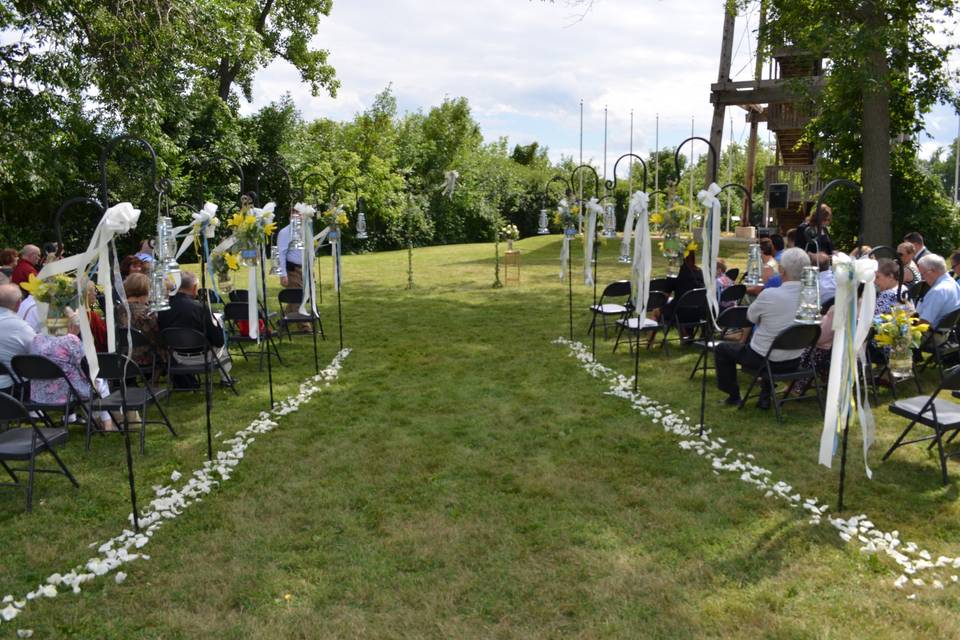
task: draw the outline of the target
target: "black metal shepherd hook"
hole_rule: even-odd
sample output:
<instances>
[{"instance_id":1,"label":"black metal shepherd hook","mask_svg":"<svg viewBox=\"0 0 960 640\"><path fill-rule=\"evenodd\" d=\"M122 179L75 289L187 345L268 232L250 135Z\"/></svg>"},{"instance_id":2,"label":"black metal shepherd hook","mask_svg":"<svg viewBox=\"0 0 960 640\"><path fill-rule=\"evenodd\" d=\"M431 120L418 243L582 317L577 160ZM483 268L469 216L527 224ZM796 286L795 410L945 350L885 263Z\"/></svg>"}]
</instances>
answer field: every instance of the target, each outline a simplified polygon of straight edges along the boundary
<instances>
[{"instance_id":1,"label":"black metal shepherd hook","mask_svg":"<svg viewBox=\"0 0 960 640\"><path fill-rule=\"evenodd\" d=\"M562 197L566 197L573 192L571 186L565 177L561 175L555 175L545 183L543 191L543 206L546 208L550 198L550 186L555 182L560 182L563 186L564 192ZM572 343L574 337L573 330L573 315L571 258L568 252L567 261L568 299L569 315L569 338ZM562 233L566 234L566 228L564 228Z\"/></svg>"},{"instance_id":2,"label":"black metal shepherd hook","mask_svg":"<svg viewBox=\"0 0 960 640\"><path fill-rule=\"evenodd\" d=\"M322 181L325 188L323 193L330 194L332 183L322 174L318 172L308 172L301 181L300 192L301 200L305 202L309 201L307 189L310 182L318 180ZM319 260L315 260L316 264L316 287L319 304L323 304L322 278L322 274ZM315 197L313 201L317 210L320 211L324 209L326 205L319 197ZM314 258L316 258L316 250L312 247L310 248L314 253ZM318 363L317 365L317 371L319 374ZM310 274L311 279L314 274Z\"/></svg>"},{"instance_id":3,"label":"black metal shepherd hook","mask_svg":"<svg viewBox=\"0 0 960 640\"><path fill-rule=\"evenodd\" d=\"M148 152L150 160L151 185L160 198L169 193L171 186L170 180L157 181L157 156L151 145L145 140L129 135L121 135L113 138L102 149L99 160L101 183L101 208L104 213L109 207L109 190L107 170L107 164L109 157L121 142L133 142ZM126 396L126 385L127 375L120 381L122 421L122 428L124 439L133 522L135 530L139 532L139 518L136 495L134 469L129 432L129 426ZM63 209L57 215L56 224L59 236L59 217ZM124 370L130 361L125 360ZM113 287L118 287L118 282L113 282ZM112 292L105 292L106 295L112 295Z\"/></svg>"},{"instance_id":4,"label":"black metal shepherd hook","mask_svg":"<svg viewBox=\"0 0 960 640\"><path fill-rule=\"evenodd\" d=\"M334 283L337 292L338 314L339 347L342 352L343 346L343 321L341 292L343 284L342 264L340 260L340 255L334 255L332 256L336 263L336 279ZM356 180L352 176L342 175L335 178L331 186L331 199L337 195L337 187L342 180L349 181L352 185L355 196L355 210L359 213L362 201L358 184ZM342 230L337 232L339 235L338 240L341 252L343 245L343 235ZM335 253L333 244L331 242L331 254Z\"/></svg>"},{"instance_id":5,"label":"black metal shepherd hook","mask_svg":"<svg viewBox=\"0 0 960 640\"><path fill-rule=\"evenodd\" d=\"M710 182L716 182L718 169L718 152L712 143L708 140L702 137L696 136L692 136L682 141L676 148L674 157L676 174L678 183L681 175L681 170L679 160L681 148L689 142L698 140L703 142L707 145L713 160L712 167L713 171L710 177Z\"/></svg>"},{"instance_id":6,"label":"black metal shepherd hook","mask_svg":"<svg viewBox=\"0 0 960 640\"><path fill-rule=\"evenodd\" d=\"M855 189L857 194L859 207L858 216L858 233L855 245L859 243L862 237L863 227L863 206L861 186L857 182L847 179L836 179L829 182L821 191L816 203L817 237L821 232L821 218L819 213L828 193L838 186L845 186ZM842 511L844 507L845 477L850 414L848 411L842 435L841 458L841 463L838 492L838 511ZM901 263L900 270L900 282L902 282L903 268ZM898 300L900 291L898 286Z\"/></svg>"},{"instance_id":7,"label":"black metal shepherd hook","mask_svg":"<svg viewBox=\"0 0 960 640\"><path fill-rule=\"evenodd\" d=\"M223 163L229 164L236 170L239 177L239 192L237 198L237 205L241 205L245 184L245 179L242 167L238 161L223 155L216 154L206 158L199 166L197 173L201 174L214 164ZM210 383L208 367L205 358L205 411L207 438L208 459L212 459L212 434L211 421L212 399L210 391ZM204 292L200 299L203 308L204 318L211 314L209 296L206 280L206 272L207 268L205 251L201 251L199 257L201 280L201 288ZM203 185L199 180L197 185L198 197L198 209L203 207L204 203Z\"/></svg>"},{"instance_id":8,"label":"black metal shepherd hook","mask_svg":"<svg viewBox=\"0 0 960 640\"><path fill-rule=\"evenodd\" d=\"M614 191L617 183L617 167L622 160L629 157L639 161L643 169L642 189L645 193L647 186L647 167L643 158L636 154L632 153L628 153L619 157L616 161L613 168L612 179L605 182L606 189L611 192Z\"/></svg>"},{"instance_id":9,"label":"black metal shepherd hook","mask_svg":"<svg viewBox=\"0 0 960 640\"><path fill-rule=\"evenodd\" d=\"M599 247L598 236L596 232L596 224L593 229L592 255L591 259L593 275L593 300L591 311L597 306L597 290ZM595 196L599 200L601 196L600 191L600 178L595 168L590 165L585 164L577 167L571 172L570 184L576 184L576 174L583 169L588 169L593 173L595 190L594 189ZM592 356L595 360L596 348L596 327L594 323L592 334ZM581 214L585 213L584 208L582 184L581 182L581 189L578 195L580 202Z\"/></svg>"}]
</instances>

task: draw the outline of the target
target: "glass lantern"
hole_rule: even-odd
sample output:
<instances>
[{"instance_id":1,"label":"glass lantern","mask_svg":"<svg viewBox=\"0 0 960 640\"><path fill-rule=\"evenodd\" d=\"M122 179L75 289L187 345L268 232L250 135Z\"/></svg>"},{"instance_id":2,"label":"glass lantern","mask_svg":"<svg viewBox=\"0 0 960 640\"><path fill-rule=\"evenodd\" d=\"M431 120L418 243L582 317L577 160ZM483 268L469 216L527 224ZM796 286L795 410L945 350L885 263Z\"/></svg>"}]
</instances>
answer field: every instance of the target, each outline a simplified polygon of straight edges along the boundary
<instances>
[{"instance_id":1,"label":"glass lantern","mask_svg":"<svg viewBox=\"0 0 960 640\"><path fill-rule=\"evenodd\" d=\"M762 263L761 258L761 249L759 243L754 243L749 246L748 254L747 273L742 282L747 286L760 284L762 279L761 276Z\"/></svg>"},{"instance_id":2,"label":"glass lantern","mask_svg":"<svg viewBox=\"0 0 960 640\"><path fill-rule=\"evenodd\" d=\"M304 226L302 217L299 215L293 215L290 220L291 234L291 238L288 247L288 251L302 251L304 248Z\"/></svg>"},{"instance_id":3,"label":"glass lantern","mask_svg":"<svg viewBox=\"0 0 960 640\"><path fill-rule=\"evenodd\" d=\"M356 226L356 233L355 238L362 240L368 238L366 221L364 211L359 211Z\"/></svg>"},{"instance_id":4,"label":"glass lantern","mask_svg":"<svg viewBox=\"0 0 960 640\"><path fill-rule=\"evenodd\" d=\"M272 245L271 248L269 275L276 276L280 275L280 253L278 245Z\"/></svg>"},{"instance_id":5,"label":"glass lantern","mask_svg":"<svg viewBox=\"0 0 960 640\"><path fill-rule=\"evenodd\" d=\"M541 209L540 212L538 222L538 235L546 235L550 234L548 226L548 209Z\"/></svg>"},{"instance_id":6,"label":"glass lantern","mask_svg":"<svg viewBox=\"0 0 960 640\"><path fill-rule=\"evenodd\" d=\"M149 308L151 312L158 312L170 309L167 287L167 275L161 264L157 264L151 275L151 285L149 299Z\"/></svg>"},{"instance_id":7,"label":"glass lantern","mask_svg":"<svg viewBox=\"0 0 960 640\"><path fill-rule=\"evenodd\" d=\"M801 279L800 301L795 317L795 321L800 324L815 325L821 322L819 283L819 272L816 266L808 266L803 268Z\"/></svg>"},{"instance_id":8,"label":"glass lantern","mask_svg":"<svg viewBox=\"0 0 960 640\"><path fill-rule=\"evenodd\" d=\"M613 204L607 204L604 211L604 236L608 238L615 238L617 234L616 225L617 227L615 208Z\"/></svg>"}]
</instances>

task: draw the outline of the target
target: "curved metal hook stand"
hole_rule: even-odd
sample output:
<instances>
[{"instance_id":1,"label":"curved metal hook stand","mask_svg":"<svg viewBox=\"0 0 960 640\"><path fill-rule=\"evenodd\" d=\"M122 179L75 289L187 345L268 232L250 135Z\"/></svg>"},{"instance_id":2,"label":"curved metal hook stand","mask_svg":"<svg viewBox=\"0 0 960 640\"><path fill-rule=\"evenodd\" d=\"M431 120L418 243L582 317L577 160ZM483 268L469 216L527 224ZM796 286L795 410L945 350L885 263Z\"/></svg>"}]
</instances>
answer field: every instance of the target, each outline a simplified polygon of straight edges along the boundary
<instances>
[{"instance_id":1,"label":"curved metal hook stand","mask_svg":"<svg viewBox=\"0 0 960 640\"><path fill-rule=\"evenodd\" d=\"M571 185L563 175L554 175L545 183L543 191L543 197L545 207L549 199L549 193L550 185L555 182L561 182L564 186L564 197L566 197L568 191L572 191Z\"/></svg>"},{"instance_id":2,"label":"curved metal hook stand","mask_svg":"<svg viewBox=\"0 0 960 640\"><path fill-rule=\"evenodd\" d=\"M817 201L815 211L819 211L822 204L823 204L827 194L836 187L842 185L851 187L856 190L859 205L858 220L858 228L855 246L859 244L862 238L863 230L863 214L862 191L860 184L854 181L847 179L835 179L827 183L821 191Z\"/></svg>"},{"instance_id":3,"label":"curved metal hook stand","mask_svg":"<svg viewBox=\"0 0 960 640\"><path fill-rule=\"evenodd\" d=\"M359 207L360 196L360 192L358 184L356 180L353 176L343 175L338 175L329 186L329 199L332 200L337 194L337 187L341 181L349 181L352 185L353 190L356 197L356 206Z\"/></svg>"},{"instance_id":4,"label":"curved metal hook stand","mask_svg":"<svg viewBox=\"0 0 960 640\"><path fill-rule=\"evenodd\" d=\"M158 182L157 175L157 155L153 148L146 140L127 134L123 134L113 138L102 148L99 160L101 183L101 199L104 209L109 209L107 167L107 161L113 151L121 142L128 141L136 143L148 152L150 158L152 185L157 194L169 193L172 183L167 179Z\"/></svg>"},{"instance_id":5,"label":"curved metal hook stand","mask_svg":"<svg viewBox=\"0 0 960 640\"><path fill-rule=\"evenodd\" d=\"M54 227L59 249L62 250L64 246L62 238L61 219L64 212L75 205L84 204L94 207L101 218L105 212L103 204L95 198L81 196L72 198L67 200L59 207L54 216Z\"/></svg>"},{"instance_id":6,"label":"curved metal hook stand","mask_svg":"<svg viewBox=\"0 0 960 640\"><path fill-rule=\"evenodd\" d=\"M244 193L245 179L242 167L237 161L224 155L219 154L215 154L208 157L198 168L198 173L202 172L215 163L220 163L225 162L233 166L236 170L240 178L239 189L240 196ZM203 193L201 188L198 201L198 207L202 207L204 203ZM239 195L237 201L239 203Z\"/></svg>"},{"instance_id":7,"label":"curved metal hook stand","mask_svg":"<svg viewBox=\"0 0 960 640\"><path fill-rule=\"evenodd\" d=\"M645 161L639 155L632 153L628 153L619 157L616 161L613 168L613 179L605 182L606 189L612 191L615 189L617 182L617 168L621 160L628 157L634 158L640 162L643 169L642 190L646 192L647 184L647 167Z\"/></svg>"},{"instance_id":8,"label":"curved metal hook stand","mask_svg":"<svg viewBox=\"0 0 960 640\"><path fill-rule=\"evenodd\" d=\"M698 140L706 143L713 159L711 181L716 183L718 167L718 155L717 151L710 141L702 137L697 136L693 136L686 139L676 147L674 160L678 183L680 178L681 172L679 160L680 150L686 143Z\"/></svg>"},{"instance_id":9,"label":"curved metal hook stand","mask_svg":"<svg viewBox=\"0 0 960 640\"><path fill-rule=\"evenodd\" d=\"M740 190L746 198L748 202L748 211L752 212L753 204L752 195L745 186L739 183L731 183L724 184L721 188L720 193L729 188L735 188Z\"/></svg>"},{"instance_id":10,"label":"curved metal hook stand","mask_svg":"<svg viewBox=\"0 0 960 640\"><path fill-rule=\"evenodd\" d=\"M329 193L331 188L331 184L323 174L317 171L310 172L303 176L299 190L300 198L304 202L306 199L307 185L311 178L317 178L321 180L326 188L326 192Z\"/></svg>"},{"instance_id":11,"label":"curved metal hook stand","mask_svg":"<svg viewBox=\"0 0 960 640\"><path fill-rule=\"evenodd\" d=\"M588 164L584 164L575 168L571 173L570 181L569 182L571 186L576 183L576 174L582 169L589 169L593 174L595 186L595 197L600 198L601 196L600 190L601 180L595 168ZM578 193L578 197L583 195Z\"/></svg>"}]
</instances>

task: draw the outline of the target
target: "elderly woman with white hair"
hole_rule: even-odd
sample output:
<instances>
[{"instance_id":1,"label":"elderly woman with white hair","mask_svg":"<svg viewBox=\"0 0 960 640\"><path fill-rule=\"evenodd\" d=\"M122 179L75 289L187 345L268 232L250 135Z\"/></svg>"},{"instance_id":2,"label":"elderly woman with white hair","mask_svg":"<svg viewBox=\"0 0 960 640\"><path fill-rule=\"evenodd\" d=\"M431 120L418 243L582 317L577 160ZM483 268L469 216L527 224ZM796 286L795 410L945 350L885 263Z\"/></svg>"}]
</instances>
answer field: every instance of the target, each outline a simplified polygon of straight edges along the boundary
<instances>
[{"instance_id":1,"label":"elderly woman with white hair","mask_svg":"<svg viewBox=\"0 0 960 640\"><path fill-rule=\"evenodd\" d=\"M109 387L103 379L96 379L93 386L81 365L85 354L79 336L78 314L74 313L70 316L70 322L67 335L53 336L42 333L36 335L31 345L30 354L43 356L60 366L70 383L82 399L88 399L94 390L101 398L109 395ZM66 381L60 380L31 380L30 385L30 399L36 402L52 405L64 404L69 396L69 388ZM106 431L118 431L108 412L101 412L97 418L101 428Z\"/></svg>"},{"instance_id":2,"label":"elderly woman with white hair","mask_svg":"<svg viewBox=\"0 0 960 640\"><path fill-rule=\"evenodd\" d=\"M728 394L725 404L738 405L741 399L737 377L737 364L754 369L760 367L776 336L795 322L796 311L799 304L800 280L803 268L810 265L810 258L801 248L791 248L784 251L779 266L782 286L762 291L747 311L748 319L755 325L749 344L722 342L716 346L715 359L718 388ZM771 369L775 372L788 372L797 368L803 349L797 350L774 350L770 355ZM769 381L761 385L758 407L765 410L770 407L772 390Z\"/></svg>"}]
</instances>

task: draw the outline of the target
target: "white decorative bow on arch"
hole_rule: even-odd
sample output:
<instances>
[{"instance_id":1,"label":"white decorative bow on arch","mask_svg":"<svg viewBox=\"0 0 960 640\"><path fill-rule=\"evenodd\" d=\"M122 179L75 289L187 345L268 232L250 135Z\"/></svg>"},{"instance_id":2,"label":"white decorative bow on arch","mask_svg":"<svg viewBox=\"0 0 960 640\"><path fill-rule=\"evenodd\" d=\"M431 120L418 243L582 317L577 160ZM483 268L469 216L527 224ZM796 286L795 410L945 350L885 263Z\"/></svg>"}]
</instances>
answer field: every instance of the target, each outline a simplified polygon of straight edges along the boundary
<instances>
[{"instance_id":1,"label":"white decorative bow on arch","mask_svg":"<svg viewBox=\"0 0 960 640\"><path fill-rule=\"evenodd\" d=\"M652 255L651 240L649 228L649 195L642 191L637 191L632 196L628 211L627 225L623 228L625 239L630 228L629 223L636 219L634 234L635 238L631 274L631 280L636 316L641 319L638 326L642 326L642 320L645 316L647 303L649 295L649 284L652 267Z\"/></svg>"},{"instance_id":2,"label":"white decorative bow on arch","mask_svg":"<svg viewBox=\"0 0 960 640\"><path fill-rule=\"evenodd\" d=\"M819 462L829 468L835 451L839 435L856 404L856 414L863 433L863 452L867 478L873 477L867 459L868 451L874 440L875 425L867 394L860 384L860 377L857 373L858 362L865 367L864 344L872 326L876 293L873 285L878 265L876 260L869 258L855 260L839 252L833 256L833 267L836 283L833 324L834 332L824 422L819 451ZM864 285L858 308L857 292L860 284Z\"/></svg>"},{"instance_id":3,"label":"white decorative bow on arch","mask_svg":"<svg viewBox=\"0 0 960 640\"><path fill-rule=\"evenodd\" d=\"M201 210L192 214L193 221L191 224L175 228L174 233L175 236L179 235L181 232L192 229L192 233L188 233L179 247L175 257L179 259L186 251L196 238L199 238L202 232L208 238L213 237L214 232L219 223L219 219L216 216L218 206L210 202L206 202Z\"/></svg>"},{"instance_id":4,"label":"white decorative bow on arch","mask_svg":"<svg viewBox=\"0 0 960 640\"><path fill-rule=\"evenodd\" d=\"M302 218L302 235L301 239L303 247L301 264L307 284L303 289L303 295L299 313L307 315L313 314L313 318L319 316L316 306L316 284L313 274L313 267L315 259L313 224L317 210L308 204L300 202L294 206L294 211Z\"/></svg>"},{"instance_id":5,"label":"white decorative bow on arch","mask_svg":"<svg viewBox=\"0 0 960 640\"><path fill-rule=\"evenodd\" d=\"M123 202L107 209L96 228L86 251L45 265L38 275L41 280L63 273L75 272L78 295L78 318L81 331L81 337L91 379L96 378L99 368L94 338L90 327L88 314L85 276L91 265L96 264L97 272L97 281L104 291L104 311L107 327L108 350L113 353L116 349L116 334L114 312L114 302L111 288L113 271L109 259L109 247L116 236L125 234L136 227L141 212L128 202Z\"/></svg>"},{"instance_id":6,"label":"white decorative bow on arch","mask_svg":"<svg viewBox=\"0 0 960 640\"><path fill-rule=\"evenodd\" d=\"M722 190L716 183L711 183L707 189L699 191L697 197L700 204L706 211L702 232L702 238L703 248L701 258L701 269L707 296L707 302L715 325L719 311L719 303L716 291L716 277L717 261L719 257L721 204L717 196Z\"/></svg>"},{"instance_id":7,"label":"white decorative bow on arch","mask_svg":"<svg viewBox=\"0 0 960 640\"><path fill-rule=\"evenodd\" d=\"M593 252L597 222L598 216L603 215L603 208L600 206L596 197L592 197L586 204L586 208L588 212L587 226L584 230L585 247L584 258L584 281L587 286L593 284Z\"/></svg>"}]
</instances>

